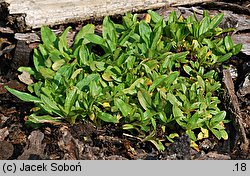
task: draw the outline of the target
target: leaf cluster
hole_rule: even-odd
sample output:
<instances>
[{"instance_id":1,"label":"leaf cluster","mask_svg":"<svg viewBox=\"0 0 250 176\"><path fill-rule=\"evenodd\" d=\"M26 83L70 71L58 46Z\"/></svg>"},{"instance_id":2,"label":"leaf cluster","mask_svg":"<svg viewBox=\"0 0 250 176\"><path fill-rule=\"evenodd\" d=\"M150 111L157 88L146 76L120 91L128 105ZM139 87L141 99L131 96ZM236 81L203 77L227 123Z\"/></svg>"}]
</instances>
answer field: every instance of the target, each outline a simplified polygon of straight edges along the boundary
<instances>
[{"instance_id":1,"label":"leaf cluster","mask_svg":"<svg viewBox=\"0 0 250 176\"><path fill-rule=\"evenodd\" d=\"M171 141L182 132L187 133L193 141L209 137L209 131L219 139L227 139L227 134L224 127L226 112L218 108L219 103L218 92L222 89L218 77L218 73L214 70L220 64L239 52L242 44L234 45L230 36L220 35L232 30L218 27L222 20L224 14L217 14L211 18L205 10L203 19L199 22L195 15L187 18L177 17L176 12L172 12L167 20L149 9L145 19L139 21L136 15L129 13L124 16L121 23L115 23L108 17L104 17L101 36L96 34L94 25L88 24L81 29L75 37L74 42L70 47L67 41L67 35L71 28L67 28L60 36L56 36L48 27L41 27L41 37L43 42L34 52L33 59L34 67L19 67L20 72L26 71L35 78L36 82L28 86L29 94L6 87L8 91L22 100L35 103L32 113L28 118L29 123L49 123L56 124L64 120L74 124L76 119L88 120L100 125L104 123L117 123L132 134L140 138L144 141L150 141L160 150L164 150L164 141ZM163 136L156 135L163 132Z\"/></svg>"}]
</instances>

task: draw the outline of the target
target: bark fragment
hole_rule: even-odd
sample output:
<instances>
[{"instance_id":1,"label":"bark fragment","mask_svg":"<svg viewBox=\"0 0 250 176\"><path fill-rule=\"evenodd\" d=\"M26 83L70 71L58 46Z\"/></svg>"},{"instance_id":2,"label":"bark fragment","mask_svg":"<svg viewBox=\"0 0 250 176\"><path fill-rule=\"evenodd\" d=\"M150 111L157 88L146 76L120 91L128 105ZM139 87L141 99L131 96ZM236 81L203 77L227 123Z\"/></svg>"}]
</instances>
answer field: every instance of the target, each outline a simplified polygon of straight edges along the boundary
<instances>
[{"instance_id":1,"label":"bark fragment","mask_svg":"<svg viewBox=\"0 0 250 176\"><path fill-rule=\"evenodd\" d=\"M249 142L246 135L245 129L243 123L241 111L239 105L238 99L235 93L235 90L233 81L229 71L224 69L223 71L223 75L224 81L223 79L225 86L226 90L224 96L226 108L227 108L228 112L230 112L230 115L229 115L241 139L242 144L241 145L241 149L246 152L248 151Z\"/></svg>"},{"instance_id":2,"label":"bark fragment","mask_svg":"<svg viewBox=\"0 0 250 176\"><path fill-rule=\"evenodd\" d=\"M42 144L43 138L44 140L44 135L41 131L37 130L35 131L33 131L28 138L28 141L26 146L22 155L18 157L18 160L22 160L33 159L41 159L45 156L43 156L44 152L44 147L45 149L46 144Z\"/></svg>"}]
</instances>

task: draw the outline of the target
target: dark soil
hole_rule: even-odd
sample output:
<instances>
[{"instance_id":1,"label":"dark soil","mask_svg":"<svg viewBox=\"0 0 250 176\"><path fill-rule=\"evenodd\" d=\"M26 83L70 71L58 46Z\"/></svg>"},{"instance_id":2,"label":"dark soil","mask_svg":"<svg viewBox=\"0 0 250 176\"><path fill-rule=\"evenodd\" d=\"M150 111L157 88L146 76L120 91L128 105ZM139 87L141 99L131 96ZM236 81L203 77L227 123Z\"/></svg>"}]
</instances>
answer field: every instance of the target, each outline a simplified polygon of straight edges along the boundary
<instances>
[{"instance_id":1,"label":"dark soil","mask_svg":"<svg viewBox=\"0 0 250 176\"><path fill-rule=\"evenodd\" d=\"M28 114L33 104L24 103L8 93L4 88L5 85L22 91L26 91L26 86L18 78L18 73L16 69L20 66L30 65L30 52L32 55L32 48L36 47L39 42L24 43L17 45L18 41L14 38L15 33L11 31L7 33L0 30L0 160L13 159L50 159L55 160L68 159L97 160L122 160L131 159L136 160L140 159L147 160L164 160L168 159L175 160L194 159L198 160L202 159L218 159L222 160L233 159L250 159L249 146L247 151L241 148L242 140L237 128L230 124L227 125L227 130L229 134L229 141L219 141L212 136L208 139L199 142L199 151L190 148L190 140L187 135L183 135L173 143L169 144L165 152L160 152L149 142L141 142L137 139L125 134L118 126L108 124L103 127L95 127L91 122L79 121L74 125L65 123L58 126L44 125L37 129L29 126L25 123L25 118ZM238 98L240 110L244 119L243 124L248 141L250 138L250 86L245 84L246 80L250 82L250 54L243 52L231 59L228 64L237 71L237 75L233 77L235 88L235 93ZM244 28L240 25L247 22L236 18L246 16L250 20L250 14L242 14L230 19L230 10L224 13L229 15L225 17L224 26L236 27L239 39L242 34L249 34L250 28L250 24ZM158 12L166 17L173 10L177 10L177 14L190 15L196 9L197 12L203 9L200 5L195 7L172 7L159 9ZM26 53L19 53L17 46L22 46L30 48ZM242 7L249 7L249 2L245 1L240 1ZM210 14L219 13L220 9L211 9ZM8 28L5 23L0 23L0 28ZM227 104L221 106L228 110ZM66 26L57 26L57 30ZM210 9L208 4L205 9ZM250 46L250 40L249 43L243 43ZM33 33L39 33L37 30ZM202 16L198 12L198 16Z\"/></svg>"}]
</instances>

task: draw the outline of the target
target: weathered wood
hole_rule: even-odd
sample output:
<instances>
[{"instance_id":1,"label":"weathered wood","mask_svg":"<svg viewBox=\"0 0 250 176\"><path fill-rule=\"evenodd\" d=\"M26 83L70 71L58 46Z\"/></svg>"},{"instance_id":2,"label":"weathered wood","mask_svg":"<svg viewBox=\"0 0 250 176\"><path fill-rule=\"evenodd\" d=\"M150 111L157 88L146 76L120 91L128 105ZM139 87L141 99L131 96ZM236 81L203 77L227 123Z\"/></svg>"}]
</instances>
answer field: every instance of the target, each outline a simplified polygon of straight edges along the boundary
<instances>
[{"instance_id":1,"label":"weathered wood","mask_svg":"<svg viewBox=\"0 0 250 176\"><path fill-rule=\"evenodd\" d=\"M229 70L227 69L228 70L223 70L223 76L225 87L225 91L226 89L224 96L225 102L224 102L227 109L227 111L231 113L230 116L233 123L240 136L242 144L241 145L241 149L246 152L248 152L249 143L248 139L246 135L245 129L243 123L241 111L239 105L238 99L236 95L234 90L235 90L234 84Z\"/></svg>"},{"instance_id":2,"label":"weathered wood","mask_svg":"<svg viewBox=\"0 0 250 176\"><path fill-rule=\"evenodd\" d=\"M17 69L22 66L28 66L28 65L30 58L32 50L26 43L26 41L20 40L18 40L16 46L14 56L12 60L12 68Z\"/></svg>"},{"instance_id":3,"label":"weathered wood","mask_svg":"<svg viewBox=\"0 0 250 176\"><path fill-rule=\"evenodd\" d=\"M46 145L47 144L43 144L42 142L44 138L44 134L40 131L39 130L35 131L32 131L32 132L28 138L28 145L25 146L24 151L21 156L18 157L18 160L38 159L43 159L44 150Z\"/></svg>"},{"instance_id":4,"label":"weathered wood","mask_svg":"<svg viewBox=\"0 0 250 176\"><path fill-rule=\"evenodd\" d=\"M9 5L8 9L10 15L21 14L25 15L25 22L28 27L33 28L38 28L44 25L53 25L79 21L91 19L94 17L100 17L109 15L122 14L129 11L134 11L150 9L159 8L168 5L180 5L197 3L213 1L211 0L122 0L124 1L118 0L59 0L61 1L53 0L35 0L37 1L29 0L2 0L2 2L7 2ZM15 23L15 20L12 21Z\"/></svg>"},{"instance_id":5,"label":"weathered wood","mask_svg":"<svg viewBox=\"0 0 250 176\"><path fill-rule=\"evenodd\" d=\"M245 14L249 15L250 13L249 5L248 5L245 7L240 5L234 4L236 3L220 2L211 2L207 3L203 3L202 6L206 8L215 9L229 10L235 13L241 14Z\"/></svg>"},{"instance_id":6,"label":"weathered wood","mask_svg":"<svg viewBox=\"0 0 250 176\"><path fill-rule=\"evenodd\" d=\"M247 55L250 55L250 33L245 33L241 34L237 34L232 36L233 41L236 43L242 43L243 45L243 47L241 51ZM250 25L249 28L250 30Z\"/></svg>"}]
</instances>

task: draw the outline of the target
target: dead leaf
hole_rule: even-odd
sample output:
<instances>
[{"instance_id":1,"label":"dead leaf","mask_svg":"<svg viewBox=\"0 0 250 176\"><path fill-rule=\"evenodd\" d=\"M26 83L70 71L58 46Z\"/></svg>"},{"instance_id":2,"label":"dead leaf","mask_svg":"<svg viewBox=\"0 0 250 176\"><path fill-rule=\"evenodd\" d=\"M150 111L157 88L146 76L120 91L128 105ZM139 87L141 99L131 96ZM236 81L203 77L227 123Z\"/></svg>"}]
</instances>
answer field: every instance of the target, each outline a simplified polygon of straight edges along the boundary
<instances>
[{"instance_id":1,"label":"dead leaf","mask_svg":"<svg viewBox=\"0 0 250 176\"><path fill-rule=\"evenodd\" d=\"M34 82L31 76L28 72L24 71L23 71L21 75L18 75L19 80L27 85L33 84Z\"/></svg>"},{"instance_id":2,"label":"dead leaf","mask_svg":"<svg viewBox=\"0 0 250 176\"><path fill-rule=\"evenodd\" d=\"M0 141L2 141L9 135L9 131L8 131L7 127L0 129Z\"/></svg>"}]
</instances>

